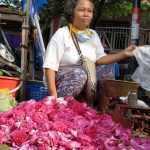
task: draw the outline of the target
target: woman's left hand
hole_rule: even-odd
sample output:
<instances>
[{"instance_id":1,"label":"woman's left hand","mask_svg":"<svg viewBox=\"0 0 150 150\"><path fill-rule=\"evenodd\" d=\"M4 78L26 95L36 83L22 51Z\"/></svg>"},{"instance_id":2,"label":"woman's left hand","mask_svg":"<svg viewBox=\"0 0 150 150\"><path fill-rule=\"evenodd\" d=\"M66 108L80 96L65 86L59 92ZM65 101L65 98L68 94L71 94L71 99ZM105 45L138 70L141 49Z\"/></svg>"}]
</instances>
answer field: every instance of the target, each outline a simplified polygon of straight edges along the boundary
<instances>
[{"instance_id":1,"label":"woman's left hand","mask_svg":"<svg viewBox=\"0 0 150 150\"><path fill-rule=\"evenodd\" d=\"M134 50L138 47L136 45L132 45L130 46L125 49L124 48L124 52L123 50L125 56L128 57L133 57L134 56L133 51Z\"/></svg>"}]
</instances>

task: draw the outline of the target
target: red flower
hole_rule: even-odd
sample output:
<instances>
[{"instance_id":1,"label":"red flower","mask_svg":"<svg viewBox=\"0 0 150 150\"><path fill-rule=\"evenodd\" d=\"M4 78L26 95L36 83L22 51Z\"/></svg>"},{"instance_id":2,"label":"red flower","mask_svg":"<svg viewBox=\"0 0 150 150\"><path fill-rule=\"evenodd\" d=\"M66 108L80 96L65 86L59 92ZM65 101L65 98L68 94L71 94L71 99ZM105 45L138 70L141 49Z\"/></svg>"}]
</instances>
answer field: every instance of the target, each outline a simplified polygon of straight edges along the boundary
<instances>
[{"instance_id":1,"label":"red flower","mask_svg":"<svg viewBox=\"0 0 150 150\"><path fill-rule=\"evenodd\" d=\"M48 121L48 119L47 115L42 112L36 112L33 117L33 121L35 121L37 123L42 123Z\"/></svg>"},{"instance_id":2,"label":"red flower","mask_svg":"<svg viewBox=\"0 0 150 150\"><path fill-rule=\"evenodd\" d=\"M15 121L19 121L25 118L25 112L21 110L13 110L13 117Z\"/></svg>"},{"instance_id":3,"label":"red flower","mask_svg":"<svg viewBox=\"0 0 150 150\"><path fill-rule=\"evenodd\" d=\"M31 120L26 120L20 125L20 129L25 131L26 132L30 132L33 128L34 130L34 122Z\"/></svg>"},{"instance_id":4,"label":"red flower","mask_svg":"<svg viewBox=\"0 0 150 150\"><path fill-rule=\"evenodd\" d=\"M69 141L67 142L63 141L59 141L59 144L65 148L67 149L71 149L80 148L81 147L81 143L74 141Z\"/></svg>"},{"instance_id":5,"label":"red flower","mask_svg":"<svg viewBox=\"0 0 150 150\"><path fill-rule=\"evenodd\" d=\"M64 132L69 128L62 122L60 121L55 121L55 125L54 123L55 126L54 127L57 131Z\"/></svg>"},{"instance_id":6,"label":"red flower","mask_svg":"<svg viewBox=\"0 0 150 150\"><path fill-rule=\"evenodd\" d=\"M13 144L14 142L17 146L21 146L22 143L26 141L27 141L28 137L28 136L25 131L21 130L17 130L13 132L11 136L12 138Z\"/></svg>"},{"instance_id":7,"label":"red flower","mask_svg":"<svg viewBox=\"0 0 150 150\"><path fill-rule=\"evenodd\" d=\"M118 139L117 139L112 136L113 137L108 138L104 143L106 148L106 150L118 150Z\"/></svg>"},{"instance_id":8,"label":"red flower","mask_svg":"<svg viewBox=\"0 0 150 150\"><path fill-rule=\"evenodd\" d=\"M40 150L46 150L49 146L49 144L45 142L45 143L38 144L37 149Z\"/></svg>"},{"instance_id":9,"label":"red flower","mask_svg":"<svg viewBox=\"0 0 150 150\"><path fill-rule=\"evenodd\" d=\"M78 137L79 141L84 145L88 146L92 146L93 142L93 139L90 137L84 134L79 134Z\"/></svg>"},{"instance_id":10,"label":"red flower","mask_svg":"<svg viewBox=\"0 0 150 150\"><path fill-rule=\"evenodd\" d=\"M2 143L3 139L5 136L5 134L0 133L0 146Z\"/></svg>"},{"instance_id":11,"label":"red flower","mask_svg":"<svg viewBox=\"0 0 150 150\"><path fill-rule=\"evenodd\" d=\"M46 114L50 114L53 110L53 106L52 105L48 105L44 103L41 107L41 111Z\"/></svg>"},{"instance_id":12,"label":"red flower","mask_svg":"<svg viewBox=\"0 0 150 150\"><path fill-rule=\"evenodd\" d=\"M107 130L112 130L113 126L114 128L115 123L110 116L103 114L105 115L100 115L99 118L99 124L101 124L101 127L105 128Z\"/></svg>"},{"instance_id":13,"label":"red flower","mask_svg":"<svg viewBox=\"0 0 150 150\"><path fill-rule=\"evenodd\" d=\"M37 129L42 132L45 132L50 130L51 126L49 122L43 122L45 123L41 123L37 124L36 129Z\"/></svg>"},{"instance_id":14,"label":"red flower","mask_svg":"<svg viewBox=\"0 0 150 150\"><path fill-rule=\"evenodd\" d=\"M127 130L123 128L120 124L115 124L111 117L107 115L101 115L96 111L88 107L87 107L85 103L80 103L70 96L64 98L67 100L63 103L63 98L57 99L52 98L54 97L48 97L39 102L32 100L22 103L11 110L0 114L0 145L5 144L9 145L12 150L25 150L29 149L36 150L47 150L45 149L62 150L76 149L81 150L127 150L131 148L138 149L149 149L150 145L150 137L144 140L140 138L136 139L132 138L131 130Z\"/></svg>"}]
</instances>

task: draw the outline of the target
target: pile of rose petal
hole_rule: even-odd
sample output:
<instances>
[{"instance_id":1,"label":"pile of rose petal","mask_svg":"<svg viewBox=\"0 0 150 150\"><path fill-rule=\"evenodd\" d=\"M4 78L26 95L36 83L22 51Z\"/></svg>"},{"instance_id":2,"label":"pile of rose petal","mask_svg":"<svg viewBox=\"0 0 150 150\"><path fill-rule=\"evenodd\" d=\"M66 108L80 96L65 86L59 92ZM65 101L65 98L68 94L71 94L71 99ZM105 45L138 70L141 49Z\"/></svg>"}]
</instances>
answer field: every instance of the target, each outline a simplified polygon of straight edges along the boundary
<instances>
[{"instance_id":1,"label":"pile of rose petal","mask_svg":"<svg viewBox=\"0 0 150 150\"><path fill-rule=\"evenodd\" d=\"M37 103L35 100L26 101L13 108L12 110L0 114L0 145L6 144L13 150L130 150L148 150L150 147L150 138L143 139L137 138L133 138L131 130L127 130L123 128L120 124L115 124L112 120L110 116L105 115L101 115L96 111L90 108L84 103L80 103L71 96L68 96L63 99L63 98L54 99L53 97L48 97Z\"/></svg>"}]
</instances>

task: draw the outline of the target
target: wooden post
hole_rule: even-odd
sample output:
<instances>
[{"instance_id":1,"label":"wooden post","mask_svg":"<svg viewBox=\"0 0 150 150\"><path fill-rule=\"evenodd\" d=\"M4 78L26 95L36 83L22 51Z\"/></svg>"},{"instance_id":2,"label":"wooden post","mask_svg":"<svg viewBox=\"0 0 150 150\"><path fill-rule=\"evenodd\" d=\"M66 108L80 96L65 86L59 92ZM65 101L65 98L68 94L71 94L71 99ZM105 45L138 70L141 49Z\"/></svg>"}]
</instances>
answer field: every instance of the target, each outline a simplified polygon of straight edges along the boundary
<instances>
[{"instance_id":1,"label":"wooden post","mask_svg":"<svg viewBox=\"0 0 150 150\"><path fill-rule=\"evenodd\" d=\"M23 36L22 39L22 43L25 47L26 48L22 48L21 63L21 67L23 71L22 75L21 73L21 78L23 82L22 86L20 90L20 101L25 101L26 87L26 77L27 71L26 73L27 67L27 54L28 38L28 33L29 27L28 29L29 25L29 14L30 4L30 0L27 0L27 7L25 20L22 29L23 27L22 36Z\"/></svg>"},{"instance_id":2,"label":"wooden post","mask_svg":"<svg viewBox=\"0 0 150 150\"><path fill-rule=\"evenodd\" d=\"M56 17L52 20L50 34L50 39L58 29L60 26L60 17L58 16L54 16Z\"/></svg>"}]
</instances>

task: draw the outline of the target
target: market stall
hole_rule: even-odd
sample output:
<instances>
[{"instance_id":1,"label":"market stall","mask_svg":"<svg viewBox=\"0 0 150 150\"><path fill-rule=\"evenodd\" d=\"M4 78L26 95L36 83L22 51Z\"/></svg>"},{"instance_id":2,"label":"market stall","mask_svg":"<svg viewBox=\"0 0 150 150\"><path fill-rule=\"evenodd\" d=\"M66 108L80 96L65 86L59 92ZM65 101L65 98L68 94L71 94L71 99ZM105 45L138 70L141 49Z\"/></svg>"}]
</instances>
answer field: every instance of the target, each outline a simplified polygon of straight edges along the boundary
<instances>
[{"instance_id":1,"label":"market stall","mask_svg":"<svg viewBox=\"0 0 150 150\"><path fill-rule=\"evenodd\" d=\"M10 50L14 53L12 54L17 53L18 57L13 59L15 60L13 62L9 61L4 57L0 57L0 61L4 64L4 66L10 66L8 67L10 68L6 67L5 70L10 72L12 74L16 74L17 71L19 75L20 73L20 76L17 76L22 80L21 82L23 83L20 89L20 92L22 96L22 100L25 100L25 89L26 73L27 55L27 48L28 38L29 20L29 12L25 15L20 11L12 11L11 8L7 8L7 10L3 5L0 10L0 20L1 28L7 38L8 42L7 45L7 49L9 52ZM4 69L2 65L2 68L0 69ZM18 47L18 51L16 50ZM13 55L14 57L17 55ZM6 39L5 42L6 44ZM11 90L13 89L8 89ZM9 46L9 50L8 49ZM16 86L18 86L17 84Z\"/></svg>"},{"instance_id":2,"label":"market stall","mask_svg":"<svg viewBox=\"0 0 150 150\"><path fill-rule=\"evenodd\" d=\"M18 33L21 37L21 42L22 46L21 51L21 65L17 66L1 58L2 62L21 74L20 77L23 83L22 87L20 91L21 98L23 102L16 104L13 100L8 102L12 104L10 108L7 103L4 107L9 111L1 110L0 117L0 148L6 149L19 150L19 149L26 150L28 149L33 150L44 150L48 149L59 150L68 150L72 149L77 150L125 150L129 149L136 150L148 150L150 146L150 139L148 134L150 133L150 127L148 123L145 133L143 129L139 132L133 132L134 122L136 120L130 120L136 115L132 113L131 108L135 110L137 106L137 94L136 92L139 86L138 83L125 82L126 86L122 86L122 82L111 81L107 84L104 83L105 93L110 99L118 102L118 97L123 96L127 96L130 91L134 90L136 98L134 104L128 103L121 105L117 103L114 104L116 110L112 113L109 109L109 106L113 104L108 103L103 106L106 110L106 114L96 111L95 108L88 107L85 102L81 103L71 96L67 96L63 98L56 98L48 96L47 90L42 82L33 85L32 83L36 81L28 81L30 90L26 90L26 86L27 50L29 22L29 11L27 11L26 16L22 16L14 14L2 13L1 14L2 27L6 33L6 26L15 27L10 31L16 31L16 27L20 29ZM136 114L137 118L141 115L146 114L144 119L149 121L149 109L143 109L140 114ZM29 99L25 99L25 94L30 95ZM27 2L27 10L29 10L29 0ZM1 91L5 94L9 91ZM4 104L5 99L0 104ZM7 30L7 34L11 34ZM129 98L127 102L131 102ZM37 19L35 15L35 21Z\"/></svg>"},{"instance_id":3,"label":"market stall","mask_svg":"<svg viewBox=\"0 0 150 150\"><path fill-rule=\"evenodd\" d=\"M13 14L3 11L2 12L0 8L0 22L1 28L9 41L12 45L16 43L12 41L14 36L19 39L19 43L20 42L19 44L18 42L16 46L20 47L21 42L20 39L21 41L22 32L23 32L21 28L22 25L24 21L25 17L25 16L14 14ZM20 72L21 74L22 72L22 68L18 66L20 64L10 63L10 62L5 60L5 59L2 58L4 57L0 57L1 61L5 64L7 64L7 65L15 70ZM22 42L24 42L23 40Z\"/></svg>"}]
</instances>

